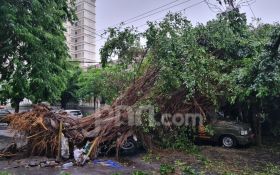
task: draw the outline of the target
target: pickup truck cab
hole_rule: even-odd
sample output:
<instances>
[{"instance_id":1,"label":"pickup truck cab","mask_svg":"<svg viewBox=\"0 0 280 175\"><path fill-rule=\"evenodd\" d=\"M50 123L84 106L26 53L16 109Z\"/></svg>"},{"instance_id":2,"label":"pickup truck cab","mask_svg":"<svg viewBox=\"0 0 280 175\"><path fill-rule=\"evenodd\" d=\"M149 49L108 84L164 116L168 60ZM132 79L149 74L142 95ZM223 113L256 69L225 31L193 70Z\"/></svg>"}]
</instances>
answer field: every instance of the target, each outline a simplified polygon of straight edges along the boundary
<instances>
[{"instance_id":1,"label":"pickup truck cab","mask_svg":"<svg viewBox=\"0 0 280 175\"><path fill-rule=\"evenodd\" d=\"M242 123L243 122L232 121L220 116L213 116L215 117L211 117L211 120L209 124L204 127L200 128L197 137L200 140L208 140L213 141L222 145L227 148L232 148L238 145L246 145L252 143L254 138L254 135L251 128L248 124Z\"/></svg>"}]
</instances>

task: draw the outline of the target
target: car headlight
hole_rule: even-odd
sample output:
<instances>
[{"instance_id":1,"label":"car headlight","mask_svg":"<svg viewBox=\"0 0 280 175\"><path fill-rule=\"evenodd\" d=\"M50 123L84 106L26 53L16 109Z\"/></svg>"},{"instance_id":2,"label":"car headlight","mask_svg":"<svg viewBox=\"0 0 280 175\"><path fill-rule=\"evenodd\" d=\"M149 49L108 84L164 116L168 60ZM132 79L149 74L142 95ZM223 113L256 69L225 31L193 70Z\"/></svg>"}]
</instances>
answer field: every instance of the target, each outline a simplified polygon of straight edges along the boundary
<instances>
[{"instance_id":1,"label":"car headlight","mask_svg":"<svg viewBox=\"0 0 280 175\"><path fill-rule=\"evenodd\" d=\"M241 130L241 133L239 133L243 136L248 135L248 131L246 130Z\"/></svg>"}]
</instances>

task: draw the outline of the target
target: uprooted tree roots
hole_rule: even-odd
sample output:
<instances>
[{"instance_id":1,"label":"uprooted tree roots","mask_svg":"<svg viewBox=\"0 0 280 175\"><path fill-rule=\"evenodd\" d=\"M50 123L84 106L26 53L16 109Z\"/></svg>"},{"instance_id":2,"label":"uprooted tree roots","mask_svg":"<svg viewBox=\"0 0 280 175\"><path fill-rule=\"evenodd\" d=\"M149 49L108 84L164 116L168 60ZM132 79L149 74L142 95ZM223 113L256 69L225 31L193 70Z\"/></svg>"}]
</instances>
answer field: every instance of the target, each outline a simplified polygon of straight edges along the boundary
<instances>
[{"instance_id":1,"label":"uprooted tree roots","mask_svg":"<svg viewBox=\"0 0 280 175\"><path fill-rule=\"evenodd\" d=\"M75 120L65 113L56 113L52 111L47 106L41 105L34 105L34 106L31 112L25 112L11 115L7 118L10 122L10 128L24 136L28 139L28 152L33 155L41 155L56 156L59 146L58 141L59 125L61 121L63 124L63 133L69 140L72 145L83 145L87 140L92 141L93 145L92 146L91 155L96 155L99 145L106 142L115 142L116 146L117 154L120 147L127 139L129 137L136 133L135 126L129 124L129 111L122 107L125 106L134 107L136 103L147 96L157 80L159 69L155 68L149 68L145 75L135 80L127 90L118 98L115 101L111 106L106 106L97 111L93 114L84 118L78 119ZM195 108L199 110L199 112L203 114L202 110L195 100L194 102ZM179 91L179 94L175 94L174 98L182 96ZM168 105L167 103L162 105Z\"/></svg>"},{"instance_id":2,"label":"uprooted tree roots","mask_svg":"<svg viewBox=\"0 0 280 175\"><path fill-rule=\"evenodd\" d=\"M63 133L65 137L69 138L69 142L75 145L78 145L82 143L86 140L90 140L94 143L92 151L92 155L95 155L97 149L100 144L109 141L116 141L116 147L119 148L126 140L130 136L135 132L133 126L128 126L127 122L128 120L128 115L127 111L119 109L119 106L132 106L139 100L146 96L151 88L154 84L157 78L158 69L152 68L147 71L147 73L138 79L127 89L125 93L118 98L111 106L106 106L93 114L84 118L75 120L65 113L56 113L52 111L47 106L41 105L34 105L31 112L26 112L10 115L8 119L10 123L10 128L28 139L28 143L27 148L32 155L49 155L54 156L57 154L58 146L58 141L59 123L63 122Z\"/></svg>"},{"instance_id":3,"label":"uprooted tree roots","mask_svg":"<svg viewBox=\"0 0 280 175\"><path fill-rule=\"evenodd\" d=\"M47 106L43 105L34 105L31 112L26 112L15 114L8 116L8 120L10 121L10 128L15 131L19 134L26 137L28 139L28 143L27 147L30 153L35 155L39 155L43 154L48 155L55 155L57 149L58 143L58 130L60 121L64 122L64 135L76 141L82 141L80 140L75 140L82 137L81 133L75 130L68 130L66 126L72 126L77 125L77 121L73 119L66 114L62 113L57 114L51 111Z\"/></svg>"}]
</instances>

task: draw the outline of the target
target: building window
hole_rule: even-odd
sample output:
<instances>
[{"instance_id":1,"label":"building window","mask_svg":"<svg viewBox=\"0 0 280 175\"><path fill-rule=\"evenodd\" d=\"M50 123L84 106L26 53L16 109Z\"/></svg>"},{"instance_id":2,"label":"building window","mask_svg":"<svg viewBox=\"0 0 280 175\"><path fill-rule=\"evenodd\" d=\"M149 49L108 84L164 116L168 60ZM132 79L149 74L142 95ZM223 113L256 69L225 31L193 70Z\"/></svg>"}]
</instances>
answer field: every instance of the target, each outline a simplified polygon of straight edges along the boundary
<instances>
[{"instance_id":1,"label":"building window","mask_svg":"<svg viewBox=\"0 0 280 175\"><path fill-rule=\"evenodd\" d=\"M76 44L78 40L76 38L75 40Z\"/></svg>"},{"instance_id":2,"label":"building window","mask_svg":"<svg viewBox=\"0 0 280 175\"><path fill-rule=\"evenodd\" d=\"M75 50L77 50L77 46L75 46Z\"/></svg>"},{"instance_id":3,"label":"building window","mask_svg":"<svg viewBox=\"0 0 280 175\"><path fill-rule=\"evenodd\" d=\"M79 55L75 54L75 58L79 57L77 56Z\"/></svg>"},{"instance_id":4,"label":"building window","mask_svg":"<svg viewBox=\"0 0 280 175\"><path fill-rule=\"evenodd\" d=\"M75 35L77 35L77 31L75 31Z\"/></svg>"}]
</instances>

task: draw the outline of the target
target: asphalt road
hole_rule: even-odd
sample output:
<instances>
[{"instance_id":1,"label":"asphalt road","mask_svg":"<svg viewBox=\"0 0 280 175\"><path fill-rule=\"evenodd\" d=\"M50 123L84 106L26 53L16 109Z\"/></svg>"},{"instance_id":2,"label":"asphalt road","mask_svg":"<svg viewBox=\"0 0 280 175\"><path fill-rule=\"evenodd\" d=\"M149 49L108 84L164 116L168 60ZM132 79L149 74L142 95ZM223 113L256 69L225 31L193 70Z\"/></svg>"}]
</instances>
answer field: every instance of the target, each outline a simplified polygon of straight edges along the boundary
<instances>
[{"instance_id":1,"label":"asphalt road","mask_svg":"<svg viewBox=\"0 0 280 175\"><path fill-rule=\"evenodd\" d=\"M7 126L5 126L2 124L0 124L0 150L5 148L10 144L13 142L13 138L14 134L9 130L8 131Z\"/></svg>"},{"instance_id":2,"label":"asphalt road","mask_svg":"<svg viewBox=\"0 0 280 175\"><path fill-rule=\"evenodd\" d=\"M144 163L140 155L138 155L131 157L124 162L134 162L132 163L120 163L124 166L120 169L117 169L99 165L94 165L92 160L88 164L82 167L72 166L67 169L63 169L61 165L56 167L40 168L39 166L33 167L28 166L28 168L26 167L30 162L39 161L46 159L48 160L48 158L42 157L30 157L23 159L17 159L11 160L7 159L0 159L0 175L2 170L10 173L14 175L27 175L25 174L32 175L42 175L46 174L51 175L59 175L63 172L71 173L69 174L74 175L111 175L115 173L119 173L123 175L130 175L133 171L138 170L155 170L159 168L159 165L147 164ZM13 138L14 134L5 126L0 126L0 150L5 148L13 142L16 141L18 145L21 141ZM114 160L114 157L110 157L102 159L106 160L110 159ZM119 162L117 160L114 161Z\"/></svg>"},{"instance_id":3,"label":"asphalt road","mask_svg":"<svg viewBox=\"0 0 280 175\"><path fill-rule=\"evenodd\" d=\"M15 135L9 130L8 130L7 126L3 124L0 124L0 138L1 136L4 137L12 137Z\"/></svg>"}]
</instances>

